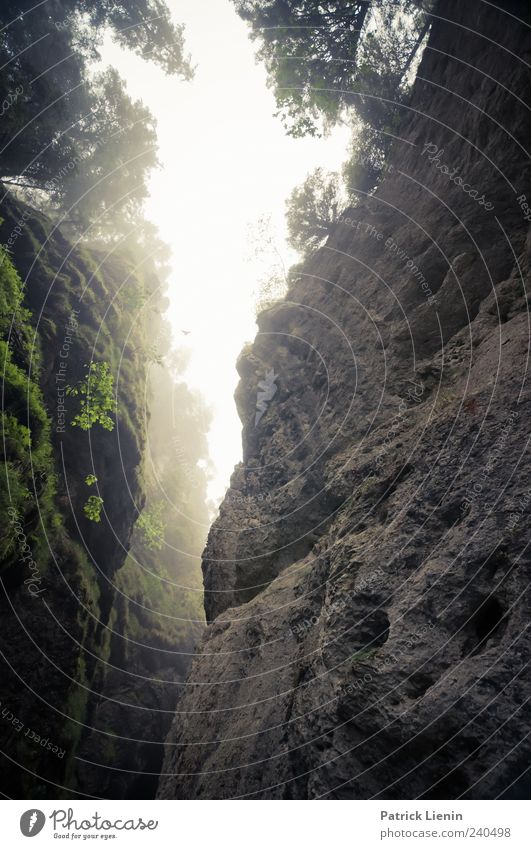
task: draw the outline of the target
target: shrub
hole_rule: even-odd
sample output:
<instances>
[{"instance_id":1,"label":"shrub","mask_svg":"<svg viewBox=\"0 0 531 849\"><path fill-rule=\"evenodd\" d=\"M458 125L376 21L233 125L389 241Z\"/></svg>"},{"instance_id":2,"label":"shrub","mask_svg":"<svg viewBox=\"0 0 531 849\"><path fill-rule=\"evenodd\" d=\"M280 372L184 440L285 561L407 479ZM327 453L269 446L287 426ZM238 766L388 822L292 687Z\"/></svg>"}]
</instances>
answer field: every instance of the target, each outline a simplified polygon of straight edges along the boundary
<instances>
[{"instance_id":1,"label":"shrub","mask_svg":"<svg viewBox=\"0 0 531 849\"><path fill-rule=\"evenodd\" d=\"M164 502L158 502L143 511L136 523L136 527L140 532L143 543L149 550L161 550L163 545L166 524L163 518Z\"/></svg>"},{"instance_id":2,"label":"shrub","mask_svg":"<svg viewBox=\"0 0 531 849\"><path fill-rule=\"evenodd\" d=\"M104 503L102 498L98 496L92 495L88 499L83 508L83 510L86 516L90 521L99 522L101 521L101 511Z\"/></svg>"},{"instance_id":3,"label":"shrub","mask_svg":"<svg viewBox=\"0 0 531 849\"><path fill-rule=\"evenodd\" d=\"M88 430L95 424L100 424L104 429L112 431L115 423L108 413L116 411L116 401L113 395L114 378L110 372L110 367L107 362L97 363L92 362L85 366L88 370L83 379L76 385L67 387L67 395L76 397L81 395L80 410L72 421L72 426L79 426L83 430Z\"/></svg>"}]
</instances>

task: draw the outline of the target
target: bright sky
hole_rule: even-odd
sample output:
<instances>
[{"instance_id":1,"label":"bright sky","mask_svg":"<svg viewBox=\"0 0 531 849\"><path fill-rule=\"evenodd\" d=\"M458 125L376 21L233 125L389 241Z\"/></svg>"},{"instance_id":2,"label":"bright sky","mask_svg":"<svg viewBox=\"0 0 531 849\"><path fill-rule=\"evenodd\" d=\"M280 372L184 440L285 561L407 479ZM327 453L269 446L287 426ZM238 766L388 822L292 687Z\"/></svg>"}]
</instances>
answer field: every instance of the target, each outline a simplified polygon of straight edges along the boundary
<instances>
[{"instance_id":1,"label":"bright sky","mask_svg":"<svg viewBox=\"0 0 531 849\"><path fill-rule=\"evenodd\" d=\"M216 471L208 493L217 503L224 495L234 466L241 458L241 426L232 397L238 381L235 363L243 344L256 334L254 302L257 284L264 271L260 259L252 260L248 242L249 229L263 216L270 217L278 233L278 247L288 266L294 260L284 241L284 200L316 165L335 171L345 159L349 135L344 127L327 139L294 139L285 135L281 122L273 116L276 107L262 67L255 63L253 46L230 0L168 0L175 21L186 25L186 45L197 68L194 80L188 84L164 75L157 67L123 52L109 42L104 52L104 60L114 65L126 80L131 97L142 99L156 117L162 169L152 175L147 213L173 251L168 297L172 303L168 316L174 330L175 346L190 349L190 364L185 377L190 386L199 389L214 413L209 439L210 454Z\"/></svg>"}]
</instances>

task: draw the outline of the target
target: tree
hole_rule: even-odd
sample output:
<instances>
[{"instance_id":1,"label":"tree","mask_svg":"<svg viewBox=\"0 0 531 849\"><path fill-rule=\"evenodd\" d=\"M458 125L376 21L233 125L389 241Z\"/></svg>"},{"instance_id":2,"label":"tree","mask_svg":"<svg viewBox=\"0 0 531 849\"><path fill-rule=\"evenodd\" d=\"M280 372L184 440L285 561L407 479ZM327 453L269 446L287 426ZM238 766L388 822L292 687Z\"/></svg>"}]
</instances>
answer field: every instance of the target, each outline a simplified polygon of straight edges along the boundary
<instances>
[{"instance_id":1,"label":"tree","mask_svg":"<svg viewBox=\"0 0 531 849\"><path fill-rule=\"evenodd\" d=\"M278 240L271 216L260 216L250 229L247 236L249 259L256 271L257 282L254 292L255 298L255 311L257 315L281 299L287 292L290 271L287 267L282 253L278 245Z\"/></svg>"},{"instance_id":2,"label":"tree","mask_svg":"<svg viewBox=\"0 0 531 849\"><path fill-rule=\"evenodd\" d=\"M349 156L342 168L342 174L346 193L351 203L357 205L361 197L369 193L375 188L386 169L386 160L389 152L391 137L374 130L370 125L360 121L355 125L349 149Z\"/></svg>"},{"instance_id":3,"label":"tree","mask_svg":"<svg viewBox=\"0 0 531 849\"><path fill-rule=\"evenodd\" d=\"M62 76L63 70L55 66L58 58L63 59L67 54L55 53L55 46L69 44L80 51L84 60L99 58L98 50L106 32L110 32L121 46L160 66L168 74L178 74L184 79L191 79L194 73L189 55L185 52L184 27L173 23L169 7L164 0L48 0L42 4L35 4L34 0L2 0L2 20L5 25L2 31L2 41L5 47L13 53L35 43L28 60L36 70L48 69L49 80L56 80Z\"/></svg>"},{"instance_id":4,"label":"tree","mask_svg":"<svg viewBox=\"0 0 531 849\"><path fill-rule=\"evenodd\" d=\"M147 173L156 163L154 122L147 108L129 99L123 82L114 69L93 77L89 66L100 57L99 50L104 34L110 30L119 44L160 65L167 72L189 80L194 72L184 51L183 27L173 24L166 4L160 0L90 0L50 0L36 5L30 0L3 0L0 30L0 87L5 94L0 125L0 177L5 183L42 192L42 202L69 214L70 223L81 229L100 216L103 211L113 209L114 221L133 222L146 194Z\"/></svg>"},{"instance_id":5,"label":"tree","mask_svg":"<svg viewBox=\"0 0 531 849\"><path fill-rule=\"evenodd\" d=\"M78 123L76 134L77 151L68 164L45 183L51 200L58 208L66 211L70 223L82 231L95 221L90 234L102 236L109 227L109 216L114 221L118 218L122 225L114 230L115 235L134 224L137 211L147 195L145 173L157 165L155 125L151 113L140 101L134 102L126 94L123 82L115 69L111 68L95 78L90 94L92 103L89 116Z\"/></svg>"},{"instance_id":6,"label":"tree","mask_svg":"<svg viewBox=\"0 0 531 849\"><path fill-rule=\"evenodd\" d=\"M339 120L345 107L354 106L362 110L364 119L382 121L377 109L378 97L390 92L393 99L413 62L420 43L418 27L427 29L426 18L411 0L400 0L392 4L377 0L345 2L341 0L325 2L314 0L233 0L239 15L251 25L251 36L258 44L257 58L264 62L281 118L291 135L317 134ZM372 100L367 96L375 82L375 73L380 90ZM413 32L412 38L405 38L405 30Z\"/></svg>"},{"instance_id":7,"label":"tree","mask_svg":"<svg viewBox=\"0 0 531 849\"><path fill-rule=\"evenodd\" d=\"M239 15L251 25L251 36L259 45L257 57L265 63L270 85L274 90L278 111L289 133L295 136L318 133L320 117L329 123L336 122L342 101L342 92L352 85L352 66L350 62L354 58L364 21L371 2L327 2L319 3L314 0L233 0ZM345 57L348 61L338 61L339 57Z\"/></svg>"},{"instance_id":8,"label":"tree","mask_svg":"<svg viewBox=\"0 0 531 849\"><path fill-rule=\"evenodd\" d=\"M143 510L138 519L135 526L139 530L144 545L149 549L153 551L163 549L164 535L166 528L166 522L164 518L164 514L166 506L162 500L151 505Z\"/></svg>"},{"instance_id":9,"label":"tree","mask_svg":"<svg viewBox=\"0 0 531 849\"><path fill-rule=\"evenodd\" d=\"M302 185L294 189L287 201L287 212L286 216L289 234L289 243L293 248L303 255L310 253L319 248L330 232L331 228L338 219L340 211L346 204L341 181L338 174L325 171L321 168L316 168L306 179Z\"/></svg>"},{"instance_id":10,"label":"tree","mask_svg":"<svg viewBox=\"0 0 531 849\"><path fill-rule=\"evenodd\" d=\"M354 86L356 93L352 101L358 115L372 129L382 134L381 146L389 145L389 140L398 130L401 117L400 106L408 101L414 76L415 63L419 56L419 50L429 29L430 18L410 0L401 0L397 3L374 3L372 12L358 50Z\"/></svg>"},{"instance_id":11,"label":"tree","mask_svg":"<svg viewBox=\"0 0 531 849\"><path fill-rule=\"evenodd\" d=\"M97 423L107 430L112 431L115 423L108 413L116 411L116 401L113 394L114 379L107 362L98 363L92 362L85 366L88 370L83 379L74 386L67 386L66 391L67 395L75 397L81 396L80 411L72 421L72 426L78 426L83 430L88 430Z\"/></svg>"},{"instance_id":12,"label":"tree","mask_svg":"<svg viewBox=\"0 0 531 849\"><path fill-rule=\"evenodd\" d=\"M184 26L173 24L170 10L165 0L95 0L69 0L68 9L74 7L75 13L87 15L92 30L100 39L106 27L110 29L120 45L159 65L168 75L176 74L189 81L194 75L189 55L185 53L184 34ZM32 0L27 1L32 5Z\"/></svg>"}]
</instances>

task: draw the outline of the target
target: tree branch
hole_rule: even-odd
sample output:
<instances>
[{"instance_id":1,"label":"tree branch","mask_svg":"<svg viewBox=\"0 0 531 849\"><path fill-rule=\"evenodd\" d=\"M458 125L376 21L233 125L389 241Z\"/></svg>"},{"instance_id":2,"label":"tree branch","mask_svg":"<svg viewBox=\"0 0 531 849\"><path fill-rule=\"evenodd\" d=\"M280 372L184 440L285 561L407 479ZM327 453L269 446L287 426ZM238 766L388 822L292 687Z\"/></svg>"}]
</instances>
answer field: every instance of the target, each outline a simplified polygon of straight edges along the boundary
<instances>
[{"instance_id":1,"label":"tree branch","mask_svg":"<svg viewBox=\"0 0 531 849\"><path fill-rule=\"evenodd\" d=\"M401 74L400 83L404 80L425 36L429 29L431 23L428 17L427 17L423 26L418 36L413 49L410 54L402 70Z\"/></svg>"},{"instance_id":2,"label":"tree branch","mask_svg":"<svg viewBox=\"0 0 531 849\"><path fill-rule=\"evenodd\" d=\"M0 178L1 183L7 184L33 189L39 189L39 186L34 184L26 183L15 180L4 178Z\"/></svg>"}]
</instances>

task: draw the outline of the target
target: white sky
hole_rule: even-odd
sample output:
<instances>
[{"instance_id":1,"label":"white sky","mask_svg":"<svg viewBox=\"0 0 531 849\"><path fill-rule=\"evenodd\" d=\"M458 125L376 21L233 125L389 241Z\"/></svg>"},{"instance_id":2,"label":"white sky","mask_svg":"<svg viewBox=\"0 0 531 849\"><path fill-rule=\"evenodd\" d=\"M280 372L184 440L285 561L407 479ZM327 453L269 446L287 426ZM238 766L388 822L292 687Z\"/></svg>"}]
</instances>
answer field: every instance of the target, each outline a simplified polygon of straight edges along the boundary
<instances>
[{"instance_id":1,"label":"white sky","mask_svg":"<svg viewBox=\"0 0 531 849\"><path fill-rule=\"evenodd\" d=\"M168 0L175 21L186 25L186 45L197 71L194 80L188 84L166 75L156 67L107 43L103 60L113 64L126 80L130 95L146 102L158 122L159 157L163 166L151 176L147 215L158 227L162 238L171 246L173 255L168 295L172 304L168 316L174 330L175 346L190 349L190 364L185 378L191 387L199 389L214 413L208 448L216 471L208 494L217 502L223 497L234 465L241 459L241 426L232 397L238 381L235 363L243 344L256 334L254 303L256 286L264 271L260 261L250 258L248 230L261 216L270 216L279 234L278 246L288 265L294 260L284 241L284 213L286 196L318 165L335 171L345 159L349 135L347 128L338 129L327 139L294 139L286 136L279 119L272 117L276 107L263 68L255 63L253 44L229 0ZM181 329L192 331L184 337Z\"/></svg>"}]
</instances>

